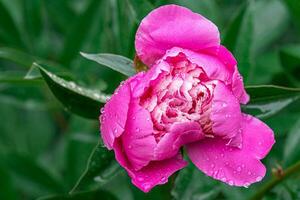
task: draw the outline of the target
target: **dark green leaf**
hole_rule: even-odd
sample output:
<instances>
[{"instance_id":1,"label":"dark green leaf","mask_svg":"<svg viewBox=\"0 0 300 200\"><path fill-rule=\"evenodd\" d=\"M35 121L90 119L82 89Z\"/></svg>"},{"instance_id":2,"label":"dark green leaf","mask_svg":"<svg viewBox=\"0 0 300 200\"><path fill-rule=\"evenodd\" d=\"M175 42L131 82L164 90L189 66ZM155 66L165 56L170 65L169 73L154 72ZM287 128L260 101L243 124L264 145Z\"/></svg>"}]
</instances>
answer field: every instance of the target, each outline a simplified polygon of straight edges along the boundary
<instances>
[{"instance_id":1,"label":"dark green leaf","mask_svg":"<svg viewBox=\"0 0 300 200\"><path fill-rule=\"evenodd\" d=\"M23 1L24 16L26 29L31 40L39 36L42 30L42 0L32 0L28 1Z\"/></svg>"},{"instance_id":2,"label":"dark green leaf","mask_svg":"<svg viewBox=\"0 0 300 200\"><path fill-rule=\"evenodd\" d=\"M293 21L297 26L298 24L299 31L300 29L300 1L298 0L284 0L284 1L289 9L291 14L293 17Z\"/></svg>"},{"instance_id":3,"label":"dark green leaf","mask_svg":"<svg viewBox=\"0 0 300 200\"><path fill-rule=\"evenodd\" d=\"M117 200L117 198L110 193L106 191L102 190L97 190L93 191L83 192L78 193L62 195L55 195L43 197L42 197L37 200L97 200L101 199L106 200Z\"/></svg>"},{"instance_id":4,"label":"dark green leaf","mask_svg":"<svg viewBox=\"0 0 300 200\"><path fill-rule=\"evenodd\" d=\"M282 87L278 86L270 85L263 85L259 86L249 86L245 88L250 96L250 103L244 106L243 105L243 110L247 113L254 115L260 118L266 118L271 116L277 113L289 105L297 101L300 97L300 89Z\"/></svg>"},{"instance_id":5,"label":"dark green leaf","mask_svg":"<svg viewBox=\"0 0 300 200\"><path fill-rule=\"evenodd\" d=\"M185 168L179 172L177 177L173 188L171 192L172 196L177 200L182 200L199 199L204 200L217 199L217 198L220 193L220 188L217 181L214 181L206 176L193 165L189 163L188 167Z\"/></svg>"},{"instance_id":6,"label":"dark green leaf","mask_svg":"<svg viewBox=\"0 0 300 200\"><path fill-rule=\"evenodd\" d=\"M45 193L49 193L64 192L64 187L59 180L51 174L38 163L34 160L28 158L28 157L19 154L13 153L9 153L5 158L5 162L11 171L11 172L16 178L17 183L19 187L28 192L35 195Z\"/></svg>"},{"instance_id":7,"label":"dark green leaf","mask_svg":"<svg viewBox=\"0 0 300 200\"><path fill-rule=\"evenodd\" d=\"M288 166L297 161L300 159L300 120L298 120L293 126L289 133L288 132L288 136L286 140L284 152L284 157L286 165Z\"/></svg>"},{"instance_id":8,"label":"dark green leaf","mask_svg":"<svg viewBox=\"0 0 300 200\"><path fill-rule=\"evenodd\" d=\"M116 162L115 159L113 152L109 151L104 147L103 146L100 141L99 142L96 146L92 152L88 161L87 166L81 177L79 179L76 184L73 188L70 193L73 193L77 191L81 191L90 188L95 185L95 182L104 182L117 172L120 168Z\"/></svg>"},{"instance_id":9,"label":"dark green leaf","mask_svg":"<svg viewBox=\"0 0 300 200\"><path fill-rule=\"evenodd\" d=\"M133 61L125 57L119 55L109 54L93 54L81 53L82 56L88 59L96 62L100 64L108 67L123 74L127 76L132 76L136 73L135 72L133 65Z\"/></svg>"},{"instance_id":10,"label":"dark green leaf","mask_svg":"<svg viewBox=\"0 0 300 200\"><path fill-rule=\"evenodd\" d=\"M0 1L0 44L3 42L5 42L15 46L23 47L23 42L20 35L19 31L12 17L2 1Z\"/></svg>"},{"instance_id":11,"label":"dark green leaf","mask_svg":"<svg viewBox=\"0 0 300 200\"><path fill-rule=\"evenodd\" d=\"M13 184L12 179L7 169L4 167L0 165L0 199L7 200L17 200L17 194L16 189L15 189Z\"/></svg>"},{"instance_id":12,"label":"dark green leaf","mask_svg":"<svg viewBox=\"0 0 300 200\"><path fill-rule=\"evenodd\" d=\"M296 86L300 87L300 45L298 44L296 45L291 45L283 47L280 52L280 56L281 64L283 68L286 75L292 83Z\"/></svg>"},{"instance_id":13,"label":"dark green leaf","mask_svg":"<svg viewBox=\"0 0 300 200\"><path fill-rule=\"evenodd\" d=\"M82 15L79 16L74 25L70 30L66 38L63 51L61 54L61 62L67 66L68 66L73 59L78 55L81 48L86 38L87 37L96 13L99 12L100 4L103 1L99 0L91 0L90 4L88 6Z\"/></svg>"},{"instance_id":14,"label":"dark green leaf","mask_svg":"<svg viewBox=\"0 0 300 200\"><path fill-rule=\"evenodd\" d=\"M48 71L44 68L34 62L34 66L39 68L42 75L48 86L55 96L66 108L68 110L83 117L94 119L98 119L100 113L100 109L102 105L107 101L108 96L102 94L97 91L84 88L78 85L72 81L68 81Z\"/></svg>"},{"instance_id":15,"label":"dark green leaf","mask_svg":"<svg viewBox=\"0 0 300 200\"><path fill-rule=\"evenodd\" d=\"M137 24L139 24L142 19L150 12L154 9L154 6L147 0L126 0L128 4L130 10Z\"/></svg>"}]
</instances>

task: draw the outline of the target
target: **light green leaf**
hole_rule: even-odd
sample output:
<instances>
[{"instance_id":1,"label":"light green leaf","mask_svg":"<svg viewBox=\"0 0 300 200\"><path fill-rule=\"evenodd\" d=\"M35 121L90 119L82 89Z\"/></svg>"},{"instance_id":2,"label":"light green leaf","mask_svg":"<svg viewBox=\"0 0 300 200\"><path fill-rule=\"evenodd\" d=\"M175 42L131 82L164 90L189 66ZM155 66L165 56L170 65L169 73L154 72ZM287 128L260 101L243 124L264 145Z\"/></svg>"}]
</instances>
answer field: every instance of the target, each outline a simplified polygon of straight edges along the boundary
<instances>
[{"instance_id":1,"label":"light green leaf","mask_svg":"<svg viewBox=\"0 0 300 200\"><path fill-rule=\"evenodd\" d=\"M88 59L96 62L100 64L108 67L123 74L127 76L132 76L136 73L135 72L133 65L133 61L125 57L119 55L109 54L93 54L81 53L82 56Z\"/></svg>"},{"instance_id":2,"label":"light green leaf","mask_svg":"<svg viewBox=\"0 0 300 200\"><path fill-rule=\"evenodd\" d=\"M284 108L297 101L300 97L300 88L289 88L271 85L261 85L257 86L249 86L245 88L250 96L250 103L244 106L243 107L244 112L254 115L260 118L267 118L279 112Z\"/></svg>"}]
</instances>

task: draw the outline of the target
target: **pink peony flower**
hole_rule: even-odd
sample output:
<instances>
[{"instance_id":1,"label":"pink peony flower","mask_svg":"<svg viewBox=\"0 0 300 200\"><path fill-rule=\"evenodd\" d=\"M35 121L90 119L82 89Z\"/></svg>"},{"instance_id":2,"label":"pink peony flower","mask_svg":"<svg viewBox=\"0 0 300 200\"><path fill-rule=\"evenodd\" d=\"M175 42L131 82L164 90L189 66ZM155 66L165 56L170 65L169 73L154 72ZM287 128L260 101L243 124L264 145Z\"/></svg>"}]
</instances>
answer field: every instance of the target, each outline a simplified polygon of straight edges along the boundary
<instances>
[{"instance_id":1,"label":"pink peony flower","mask_svg":"<svg viewBox=\"0 0 300 200\"><path fill-rule=\"evenodd\" d=\"M166 183L170 175L188 164L183 158L180 149L184 146L191 161L205 174L230 185L246 187L252 183L260 181L266 173L266 169L260 160L265 157L275 142L273 132L270 128L258 119L246 114L241 113L240 103L245 104L250 100L244 89L242 78L237 69L237 62L230 52L220 44L220 39L217 27L211 22L202 16L182 7L174 5L167 5L156 9L143 19L136 35L135 45L138 57L150 68L147 72L141 72L130 78L120 85L106 105L100 118L102 138L107 148L114 150L117 161L125 168L132 180L133 184L145 192L149 191L156 185Z\"/></svg>"}]
</instances>

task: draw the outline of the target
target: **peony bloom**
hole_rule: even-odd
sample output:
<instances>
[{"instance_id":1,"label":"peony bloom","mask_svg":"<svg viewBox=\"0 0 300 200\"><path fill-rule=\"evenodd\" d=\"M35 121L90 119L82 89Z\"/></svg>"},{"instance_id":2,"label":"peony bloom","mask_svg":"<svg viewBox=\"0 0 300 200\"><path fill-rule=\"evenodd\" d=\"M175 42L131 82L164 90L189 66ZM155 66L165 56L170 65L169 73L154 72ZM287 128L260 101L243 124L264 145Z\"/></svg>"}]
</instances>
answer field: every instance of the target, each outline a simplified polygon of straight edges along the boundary
<instances>
[{"instance_id":1,"label":"peony bloom","mask_svg":"<svg viewBox=\"0 0 300 200\"><path fill-rule=\"evenodd\" d=\"M266 169L260 160L265 157L274 143L274 138L272 130L258 119L246 114L241 113L240 103L245 104L250 100L244 89L242 78L237 69L237 62L231 53L221 45L218 29L213 23L202 16L182 7L174 5L167 5L156 9L143 19L137 31L135 44L137 54L142 61L149 67L148 71L139 73L122 83L105 106L100 118L102 138L106 147L114 150L117 161L125 168L132 180L133 184L145 192L150 191L155 185L167 183L169 176L189 163L183 159L180 148L185 148L188 156L193 163L205 174L230 185L246 187L252 183L259 181L265 176Z\"/></svg>"}]
</instances>

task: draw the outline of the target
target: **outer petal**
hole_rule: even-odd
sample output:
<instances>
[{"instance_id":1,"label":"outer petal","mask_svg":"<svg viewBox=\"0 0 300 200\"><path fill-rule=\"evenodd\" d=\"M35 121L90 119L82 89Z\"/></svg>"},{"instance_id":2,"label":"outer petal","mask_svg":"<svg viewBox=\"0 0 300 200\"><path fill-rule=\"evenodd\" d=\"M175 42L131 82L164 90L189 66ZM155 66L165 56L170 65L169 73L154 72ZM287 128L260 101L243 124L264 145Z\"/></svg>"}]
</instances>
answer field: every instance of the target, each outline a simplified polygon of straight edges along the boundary
<instances>
[{"instance_id":1,"label":"outer petal","mask_svg":"<svg viewBox=\"0 0 300 200\"><path fill-rule=\"evenodd\" d=\"M137 171L132 169L131 165L123 151L122 146L123 146L121 140L116 140L114 145L115 155L117 160L121 166L125 168L129 175L132 179L132 183L140 189L145 192L149 192L154 186L166 183L168 181L168 177L178 170L179 170L187 165L187 162L183 160L181 156L178 155L166 160L150 162L147 166Z\"/></svg>"},{"instance_id":2,"label":"outer petal","mask_svg":"<svg viewBox=\"0 0 300 200\"><path fill-rule=\"evenodd\" d=\"M242 118L242 114L240 109L240 105L236 98L232 93L222 82L218 81L214 90L213 95L211 110L210 119L212 122L212 131L214 135L220 136L224 138L232 138L237 135L241 127L240 123Z\"/></svg>"},{"instance_id":3,"label":"outer petal","mask_svg":"<svg viewBox=\"0 0 300 200\"><path fill-rule=\"evenodd\" d=\"M266 170L264 166L260 161L270 150L275 141L274 140L274 136L272 131L269 127L259 120L251 116L244 115L242 123L243 132L242 133L242 139L243 145L241 149L229 146L226 145L226 140L218 139L208 139L188 145L187 146L188 154L193 163L206 174L214 178L235 186L248 186L252 183L260 181L264 177Z\"/></svg>"},{"instance_id":4,"label":"outer petal","mask_svg":"<svg viewBox=\"0 0 300 200\"><path fill-rule=\"evenodd\" d=\"M146 65L151 66L155 61L159 59L165 54L166 50L170 49L173 47L179 47L197 51L214 46L218 46L220 44L220 40L218 28L210 21L199 14L195 13L188 9L177 5L167 5L158 8L149 13L142 21L137 31L135 43L136 50L139 57Z\"/></svg>"},{"instance_id":5,"label":"outer petal","mask_svg":"<svg viewBox=\"0 0 300 200\"><path fill-rule=\"evenodd\" d=\"M185 122L181 123L177 123L171 126L170 131L164 135L157 145L156 149L155 150L155 159L160 160L173 157L175 155L179 152L180 147L185 144L197 141L204 138L204 134L201 127L198 122Z\"/></svg>"},{"instance_id":6,"label":"outer petal","mask_svg":"<svg viewBox=\"0 0 300 200\"><path fill-rule=\"evenodd\" d=\"M117 89L114 94L110 99L105 105L103 109L103 111L100 117L101 129L101 135L105 145L108 149L112 149L115 138L119 137L124 131L125 129L125 125L131 97L131 92L130 81L127 81Z\"/></svg>"},{"instance_id":7,"label":"outer petal","mask_svg":"<svg viewBox=\"0 0 300 200\"><path fill-rule=\"evenodd\" d=\"M122 135L123 147L128 159L135 170L138 170L145 166L153 159L154 155L154 150L156 146L156 142L153 133L153 125L151 121L150 113L139 105L137 101L134 101L130 103L128 115L124 134Z\"/></svg>"}]
</instances>

